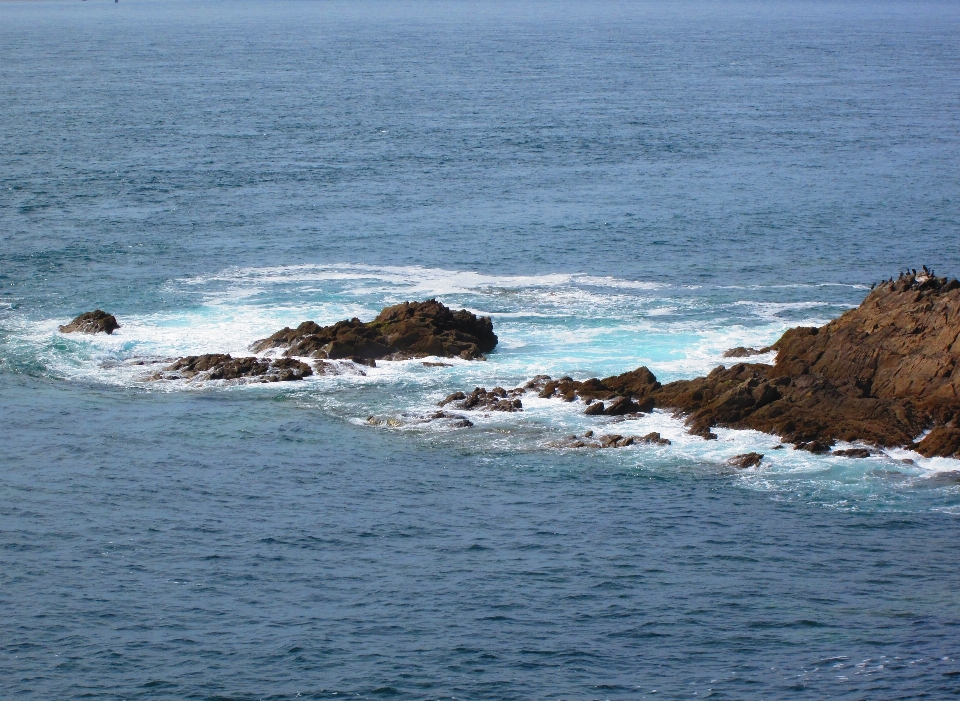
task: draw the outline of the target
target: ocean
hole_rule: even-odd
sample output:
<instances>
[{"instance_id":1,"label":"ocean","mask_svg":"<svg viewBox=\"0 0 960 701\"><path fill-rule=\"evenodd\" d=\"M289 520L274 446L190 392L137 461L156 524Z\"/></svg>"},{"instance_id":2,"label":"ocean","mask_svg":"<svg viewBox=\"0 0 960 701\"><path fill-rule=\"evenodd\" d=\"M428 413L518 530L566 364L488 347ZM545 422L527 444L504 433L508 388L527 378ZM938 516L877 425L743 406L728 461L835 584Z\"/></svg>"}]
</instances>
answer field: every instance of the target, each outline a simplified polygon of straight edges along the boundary
<instances>
[{"instance_id":1,"label":"ocean","mask_svg":"<svg viewBox=\"0 0 960 701\"><path fill-rule=\"evenodd\" d=\"M601 2L214 0L0 1L0 698L191 699L723 699L910 699L960 696L960 462L893 449L866 459L811 455L756 432L716 429L716 442L688 435L682 418L660 410L628 421L582 415L583 405L525 395L522 413L472 412L468 429L423 419L455 390L520 386L535 375L604 377L647 365L662 382L705 375L732 346L767 346L793 325L820 325L860 303L873 283L926 263L942 275L960 276L960 7L950 2ZM246 355L251 342L303 321L371 320L386 305L430 298L491 317L500 343L485 361L383 361L360 372L272 384L146 380L157 359L212 352ZM564 449L561 438L589 430L640 435L656 430L672 444L604 450ZM57 326L95 307L116 314L122 328L111 336L62 335ZM725 461L749 450L765 454L761 466L737 471Z\"/></svg>"}]
</instances>

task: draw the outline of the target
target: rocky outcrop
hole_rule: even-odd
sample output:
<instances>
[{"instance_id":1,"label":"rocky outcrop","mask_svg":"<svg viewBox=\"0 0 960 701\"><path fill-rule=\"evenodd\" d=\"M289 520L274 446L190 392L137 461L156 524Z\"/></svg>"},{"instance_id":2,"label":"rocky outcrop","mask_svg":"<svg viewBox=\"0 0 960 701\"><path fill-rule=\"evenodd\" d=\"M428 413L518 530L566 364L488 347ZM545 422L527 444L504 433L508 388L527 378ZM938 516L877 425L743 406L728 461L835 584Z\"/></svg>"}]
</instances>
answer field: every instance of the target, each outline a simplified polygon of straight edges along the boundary
<instances>
[{"instance_id":1,"label":"rocky outcrop","mask_svg":"<svg viewBox=\"0 0 960 701\"><path fill-rule=\"evenodd\" d=\"M308 357L330 359L351 358L356 360L399 359L432 356L478 359L495 348L498 340L489 317L479 317L465 310L453 311L434 299L421 302L407 302L386 308L371 322L362 322L356 318L323 327L311 321L306 321L294 329L288 327L267 338L254 343L250 348L255 354L281 347L285 357Z\"/></svg>"},{"instance_id":2,"label":"rocky outcrop","mask_svg":"<svg viewBox=\"0 0 960 701\"><path fill-rule=\"evenodd\" d=\"M567 377L556 380L541 375L532 380L523 388L543 396L583 402L587 415L633 414L660 406L685 417L692 434L715 439L712 427L751 429L777 435L801 449L820 454L830 453L836 441L862 442L884 447L907 446L927 456L960 456L960 281L924 275L907 274L876 286L860 305L820 328L800 327L788 330L772 347L777 353L775 364L745 363L717 367L706 376L662 385L645 366L614 377L577 381ZM851 457L864 457L865 447L835 453ZM927 429L933 429L918 443L912 442Z\"/></svg>"},{"instance_id":3,"label":"rocky outcrop","mask_svg":"<svg viewBox=\"0 0 960 701\"><path fill-rule=\"evenodd\" d=\"M259 382L275 382L300 380L313 374L310 366L298 360L285 358L271 360L252 357L233 358L230 354L203 354L205 355L183 357L149 378L156 380L174 380L178 379L197 380L243 380Z\"/></svg>"},{"instance_id":4,"label":"rocky outcrop","mask_svg":"<svg viewBox=\"0 0 960 701\"><path fill-rule=\"evenodd\" d=\"M79 315L68 324L59 326L60 333L79 333L94 334L102 332L107 334L111 334L121 327L114 316L98 309L91 312L87 312Z\"/></svg>"},{"instance_id":5,"label":"rocky outcrop","mask_svg":"<svg viewBox=\"0 0 960 701\"><path fill-rule=\"evenodd\" d=\"M801 327L788 330L773 346L778 352L775 365L745 364L717 368L706 377L672 383L653 393L657 405L685 412L693 432L703 434L715 425L772 432L811 452L827 452L836 440L861 441L881 446L914 446L913 439L928 428L935 427L922 449L931 455L956 455L960 444L950 437L960 434L953 425L960 411L960 341L960 282L926 275L909 275L878 285L859 306L820 328Z\"/></svg>"}]
</instances>

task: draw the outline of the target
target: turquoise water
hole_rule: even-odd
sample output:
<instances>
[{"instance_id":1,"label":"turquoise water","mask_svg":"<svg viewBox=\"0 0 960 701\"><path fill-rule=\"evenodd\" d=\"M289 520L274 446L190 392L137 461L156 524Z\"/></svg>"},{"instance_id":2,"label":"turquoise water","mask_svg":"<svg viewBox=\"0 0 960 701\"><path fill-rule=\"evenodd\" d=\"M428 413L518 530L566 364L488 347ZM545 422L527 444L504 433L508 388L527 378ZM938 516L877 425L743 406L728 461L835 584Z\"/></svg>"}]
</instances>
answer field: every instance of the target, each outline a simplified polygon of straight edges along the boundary
<instances>
[{"instance_id":1,"label":"turquoise water","mask_svg":"<svg viewBox=\"0 0 960 701\"><path fill-rule=\"evenodd\" d=\"M957 105L960 11L940 3L592 4L93 2L0 3L0 414L0 696L51 698L563 698L939 698L960 692L956 543L960 462L893 450L861 461L781 449L775 436L720 429L717 442L687 435L682 419L661 411L623 424L582 414L583 406L526 396L521 414L471 414L471 429L421 419L452 391L521 384L536 374L604 377L647 364L662 382L697 376L720 364L728 347L768 345L791 326L821 324L859 303L872 283L910 265L960 275ZM305 320L371 319L385 305L430 297L492 317L501 342L485 362L383 362L364 372L272 385L146 381L149 360L206 352L245 353L250 342ZM672 444L590 452L557 448L558 438L587 430L639 435L659 430ZM64 336L56 326L96 306L115 313L123 327L111 337ZM761 467L735 472L725 460L753 449L766 455Z\"/></svg>"}]
</instances>

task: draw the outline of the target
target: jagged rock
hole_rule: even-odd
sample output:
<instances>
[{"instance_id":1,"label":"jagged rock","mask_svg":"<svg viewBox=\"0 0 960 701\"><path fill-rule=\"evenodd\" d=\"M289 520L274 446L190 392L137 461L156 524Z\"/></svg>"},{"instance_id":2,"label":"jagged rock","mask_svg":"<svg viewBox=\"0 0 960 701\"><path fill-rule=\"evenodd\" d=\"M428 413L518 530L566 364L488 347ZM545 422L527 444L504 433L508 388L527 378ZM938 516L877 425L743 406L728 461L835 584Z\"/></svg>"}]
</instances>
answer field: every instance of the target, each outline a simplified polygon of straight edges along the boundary
<instances>
[{"instance_id":1,"label":"jagged rock","mask_svg":"<svg viewBox=\"0 0 960 701\"><path fill-rule=\"evenodd\" d=\"M763 458L763 454L751 452L750 453L742 454L735 456L727 460L727 464L739 469L745 469L760 465Z\"/></svg>"},{"instance_id":2,"label":"jagged rock","mask_svg":"<svg viewBox=\"0 0 960 701\"><path fill-rule=\"evenodd\" d=\"M649 413L654 407L654 403L652 399L648 397L639 404L628 397L622 397L615 400L603 410L605 415L616 416L621 416L629 414Z\"/></svg>"},{"instance_id":3,"label":"jagged rock","mask_svg":"<svg viewBox=\"0 0 960 701\"><path fill-rule=\"evenodd\" d=\"M114 316L99 309L98 310L81 314L75 318L68 324L59 326L60 333L81 333L94 334L102 332L107 334L111 334L121 327Z\"/></svg>"},{"instance_id":4,"label":"jagged rock","mask_svg":"<svg viewBox=\"0 0 960 701\"><path fill-rule=\"evenodd\" d=\"M659 432L652 432L637 439L637 442L648 444L663 445L671 445L671 440L664 438L662 438Z\"/></svg>"},{"instance_id":5,"label":"jagged rock","mask_svg":"<svg viewBox=\"0 0 960 701\"><path fill-rule=\"evenodd\" d=\"M476 360L494 349L498 340L489 317L479 317L465 310L454 311L433 299L423 302L408 302L385 308L372 322L362 322L357 318L338 322L332 326L322 327L311 321L304 322L294 329L288 327L251 345L251 351L258 353L277 348L284 348L284 357L351 358L364 360L413 358L426 356L457 357Z\"/></svg>"},{"instance_id":6,"label":"jagged rock","mask_svg":"<svg viewBox=\"0 0 960 701\"><path fill-rule=\"evenodd\" d=\"M597 401L587 406L587 407L583 413L586 415L602 415L605 411L605 404L601 401Z\"/></svg>"},{"instance_id":7,"label":"jagged rock","mask_svg":"<svg viewBox=\"0 0 960 701\"><path fill-rule=\"evenodd\" d=\"M206 354L198 356L188 356L179 359L149 379L230 380L244 379L260 382L294 381L313 374L309 365L298 360L285 358L270 360L253 357L234 358L228 354Z\"/></svg>"}]
</instances>

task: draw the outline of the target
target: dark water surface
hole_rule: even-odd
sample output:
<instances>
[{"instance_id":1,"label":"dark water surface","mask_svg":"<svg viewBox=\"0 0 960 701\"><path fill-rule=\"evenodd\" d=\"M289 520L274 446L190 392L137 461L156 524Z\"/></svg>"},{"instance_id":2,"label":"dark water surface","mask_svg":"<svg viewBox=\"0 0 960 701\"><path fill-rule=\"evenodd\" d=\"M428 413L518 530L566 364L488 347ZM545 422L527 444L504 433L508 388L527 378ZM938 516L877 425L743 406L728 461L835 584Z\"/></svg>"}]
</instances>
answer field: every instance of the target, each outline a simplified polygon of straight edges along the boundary
<instances>
[{"instance_id":1,"label":"dark water surface","mask_svg":"<svg viewBox=\"0 0 960 701\"><path fill-rule=\"evenodd\" d=\"M606 425L561 402L526 400L523 414L476 418L473 429L449 430L414 420L452 390L519 383L539 372L590 377L648 365L664 381L706 372L730 346L767 344L791 325L823 322L862 300L871 282L924 263L960 276L960 8L950 3L778 3L102 2L0 2L0 698L146 699L375 698L601 699L666 698L945 698L960 695L960 570L957 566L960 463L893 451L862 461L774 450L775 437L728 430L712 443L687 435L679 419L655 412L628 431L660 430L673 445L586 453L550 447L560 435ZM285 324L371 316L386 303L430 297L492 315L501 343L487 362L428 369L417 363L384 363L364 376L318 377L281 387L145 382L138 358L242 349ZM109 339L63 336L56 325L94 306L115 312L124 327ZM767 455L761 469L733 474L724 460L748 449Z\"/></svg>"}]
</instances>

